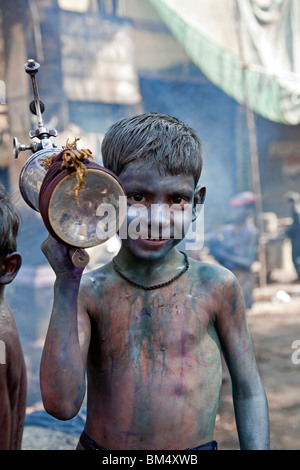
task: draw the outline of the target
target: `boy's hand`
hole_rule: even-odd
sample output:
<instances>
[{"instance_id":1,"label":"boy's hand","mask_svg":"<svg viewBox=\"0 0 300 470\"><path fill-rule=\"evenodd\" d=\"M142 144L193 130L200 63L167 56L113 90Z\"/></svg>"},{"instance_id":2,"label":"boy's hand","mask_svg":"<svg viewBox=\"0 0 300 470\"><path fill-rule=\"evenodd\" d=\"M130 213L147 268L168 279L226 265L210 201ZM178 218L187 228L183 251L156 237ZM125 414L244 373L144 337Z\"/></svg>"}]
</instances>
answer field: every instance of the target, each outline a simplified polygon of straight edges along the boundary
<instances>
[{"instance_id":1,"label":"boy's hand","mask_svg":"<svg viewBox=\"0 0 300 470\"><path fill-rule=\"evenodd\" d=\"M56 240L50 235L41 245L41 249L44 254L48 260L50 264L56 275L63 274L81 275L89 259L88 254L83 250L77 251L76 249Z\"/></svg>"}]
</instances>

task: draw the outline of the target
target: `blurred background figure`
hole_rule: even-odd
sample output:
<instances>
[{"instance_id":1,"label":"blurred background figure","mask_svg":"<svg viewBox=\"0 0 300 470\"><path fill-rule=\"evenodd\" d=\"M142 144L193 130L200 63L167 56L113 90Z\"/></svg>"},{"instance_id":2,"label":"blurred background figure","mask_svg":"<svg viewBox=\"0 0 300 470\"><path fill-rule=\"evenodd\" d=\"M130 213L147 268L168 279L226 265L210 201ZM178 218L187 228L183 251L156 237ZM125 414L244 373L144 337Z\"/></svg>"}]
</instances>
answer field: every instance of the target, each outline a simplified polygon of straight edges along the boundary
<instances>
[{"instance_id":1,"label":"blurred background figure","mask_svg":"<svg viewBox=\"0 0 300 470\"><path fill-rule=\"evenodd\" d=\"M251 269L253 264L257 257L258 237L258 229L252 220L255 204L255 195L251 192L242 192L233 197L229 202L230 210L230 222L224 225L221 229L219 234L210 237L209 246L210 252L218 262L233 272L236 276L242 288L247 309L251 308L253 301L253 291L255 284L255 275Z\"/></svg>"},{"instance_id":2,"label":"blurred background figure","mask_svg":"<svg viewBox=\"0 0 300 470\"><path fill-rule=\"evenodd\" d=\"M292 224L287 228L286 232L286 236L291 239L292 255L292 259L297 275L296 283L300 281L300 194L296 192L288 192L286 196L290 209L292 220Z\"/></svg>"}]
</instances>

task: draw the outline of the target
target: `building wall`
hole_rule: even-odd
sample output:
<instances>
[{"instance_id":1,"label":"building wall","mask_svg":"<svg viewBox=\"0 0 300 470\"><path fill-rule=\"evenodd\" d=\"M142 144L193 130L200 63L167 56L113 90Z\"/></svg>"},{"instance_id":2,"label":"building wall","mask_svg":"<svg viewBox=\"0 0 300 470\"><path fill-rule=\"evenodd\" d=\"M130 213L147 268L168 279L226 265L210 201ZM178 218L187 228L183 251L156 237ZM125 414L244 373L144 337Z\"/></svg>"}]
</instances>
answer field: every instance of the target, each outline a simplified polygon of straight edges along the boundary
<instances>
[{"instance_id":1,"label":"building wall","mask_svg":"<svg viewBox=\"0 0 300 470\"><path fill-rule=\"evenodd\" d=\"M44 119L48 127L56 127L60 133L56 141L59 146L64 144L66 138L81 135L83 142L90 146L100 161L100 145L104 132L111 123L120 118L142 112L152 110L176 115L198 131L203 141L204 158L203 183L207 186L206 219L209 224L223 223L228 217L228 200L235 192L251 189L250 156L248 133L245 109L208 81L197 67L193 65L184 50L172 36L150 4L148 0L90 1L83 2L83 12L71 11L75 2L66 1L35 0L37 11L34 16L28 9L28 2L17 0L9 10L1 10L6 24L2 37L5 44L0 65L1 77L7 81L8 95L7 103L10 138L16 135L22 143L29 143L28 130L36 125L34 117L29 115L28 104L31 93L29 79L23 71L23 65L30 56L42 61L38 79L41 98L46 104ZM272 123L256 115L256 126L264 211L273 211L280 216L285 216L286 207L282 197L285 192L299 187L299 126L286 126ZM17 192L17 178L20 168L29 155L21 155L18 163L12 161L12 147L6 143L5 149L0 141L3 167L9 166L11 187ZM67 11L59 7L68 4ZM43 42L38 44L39 32Z\"/></svg>"}]
</instances>

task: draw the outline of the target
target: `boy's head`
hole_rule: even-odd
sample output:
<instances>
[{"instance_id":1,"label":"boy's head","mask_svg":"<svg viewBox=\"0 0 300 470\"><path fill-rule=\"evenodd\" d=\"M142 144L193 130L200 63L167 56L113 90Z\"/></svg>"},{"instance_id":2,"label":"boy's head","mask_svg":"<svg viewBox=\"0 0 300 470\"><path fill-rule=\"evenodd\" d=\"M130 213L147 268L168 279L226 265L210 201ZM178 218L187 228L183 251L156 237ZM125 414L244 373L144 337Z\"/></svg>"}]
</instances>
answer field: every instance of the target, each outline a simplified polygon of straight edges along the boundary
<instances>
[{"instance_id":1,"label":"boy's head","mask_svg":"<svg viewBox=\"0 0 300 470\"><path fill-rule=\"evenodd\" d=\"M105 136L102 146L102 155L104 166L118 176L123 186L127 199L128 214L126 219L127 231L122 233L121 238L124 244L138 257L152 259L162 257L184 237L191 223L197 216L198 206L204 202L205 188L200 188L198 184L202 168L201 142L195 131L177 119L173 117L156 113L147 113L130 118L123 119L111 126Z\"/></svg>"},{"instance_id":2,"label":"boy's head","mask_svg":"<svg viewBox=\"0 0 300 470\"><path fill-rule=\"evenodd\" d=\"M151 112L129 118L125 118L112 125L108 130L104 138L102 145L102 156L104 166L118 176L131 165L142 165L149 164L158 169L161 174L180 175L192 175L196 186L200 177L202 168L202 152L200 139L195 131L176 118L171 116Z\"/></svg>"},{"instance_id":3,"label":"boy's head","mask_svg":"<svg viewBox=\"0 0 300 470\"><path fill-rule=\"evenodd\" d=\"M19 225L19 218L11 202L3 185L0 183L0 285L8 284L13 280L21 265L21 256L16 252L17 246L16 242Z\"/></svg>"}]
</instances>

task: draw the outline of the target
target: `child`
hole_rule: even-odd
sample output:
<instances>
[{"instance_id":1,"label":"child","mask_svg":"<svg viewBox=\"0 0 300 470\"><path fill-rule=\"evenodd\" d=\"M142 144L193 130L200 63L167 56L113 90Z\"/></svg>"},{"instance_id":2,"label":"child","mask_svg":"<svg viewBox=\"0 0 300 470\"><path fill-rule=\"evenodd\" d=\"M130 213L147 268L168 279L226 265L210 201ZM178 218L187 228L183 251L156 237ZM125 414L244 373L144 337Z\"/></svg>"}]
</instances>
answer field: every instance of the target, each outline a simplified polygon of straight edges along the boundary
<instances>
[{"instance_id":1,"label":"child","mask_svg":"<svg viewBox=\"0 0 300 470\"><path fill-rule=\"evenodd\" d=\"M21 258L20 254L16 252L16 240L19 224L17 215L6 193L4 186L0 184L0 339L1 343L0 378L0 450L16 450L21 448L22 435L24 424L26 404L26 373L24 359L16 327L12 313L4 297L4 289L6 285L13 281L21 265Z\"/></svg>"},{"instance_id":2,"label":"child","mask_svg":"<svg viewBox=\"0 0 300 470\"><path fill-rule=\"evenodd\" d=\"M216 449L213 434L221 386L221 347L224 353L231 375L238 433L242 449L267 449L269 439L267 402L258 372L246 323L244 302L239 285L231 272L220 266L202 263L185 257L175 246L180 240L174 237L175 217L171 219L170 237L161 236L163 227L168 221L150 210L156 205L175 206L181 211L187 206L204 202L205 187L194 193L202 168L201 143L195 132L174 117L150 113L119 121L109 129L103 141L102 152L104 165L118 176L127 197L129 211L136 204L147 210L149 234L143 237L123 236L121 248L112 262L84 276L81 283L82 270L73 266L69 259L67 247L49 237L41 247L56 273L54 304L41 362L41 388L45 410L59 419L70 419L78 412L85 394L85 372L87 372L87 420L77 449L144 450ZM151 234L153 226L160 228L158 237ZM132 218L128 217L128 236Z\"/></svg>"},{"instance_id":3,"label":"child","mask_svg":"<svg viewBox=\"0 0 300 470\"><path fill-rule=\"evenodd\" d=\"M250 192L244 192L238 194L232 198L229 203L231 210L231 221L222 227L220 235L211 239L210 246L210 252L220 264L229 269L233 272L242 288L246 309L251 309L253 302L253 291L255 284L255 274L250 270L257 257L258 239L258 229L249 218L254 212L255 195Z\"/></svg>"}]
</instances>

